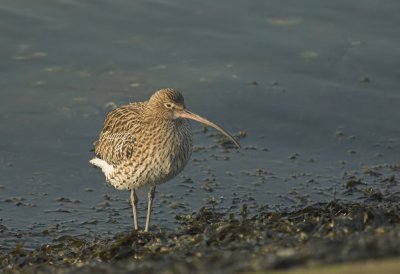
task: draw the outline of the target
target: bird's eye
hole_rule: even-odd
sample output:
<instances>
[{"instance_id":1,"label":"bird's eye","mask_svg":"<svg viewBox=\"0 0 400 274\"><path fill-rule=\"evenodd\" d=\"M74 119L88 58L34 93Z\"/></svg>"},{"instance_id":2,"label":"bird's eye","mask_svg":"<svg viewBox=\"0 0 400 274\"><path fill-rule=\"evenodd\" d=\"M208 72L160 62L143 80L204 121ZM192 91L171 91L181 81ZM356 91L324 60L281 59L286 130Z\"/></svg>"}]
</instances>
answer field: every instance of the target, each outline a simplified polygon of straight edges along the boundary
<instances>
[{"instance_id":1,"label":"bird's eye","mask_svg":"<svg viewBox=\"0 0 400 274\"><path fill-rule=\"evenodd\" d=\"M170 109L174 106L170 103L166 103L165 106L166 108Z\"/></svg>"}]
</instances>

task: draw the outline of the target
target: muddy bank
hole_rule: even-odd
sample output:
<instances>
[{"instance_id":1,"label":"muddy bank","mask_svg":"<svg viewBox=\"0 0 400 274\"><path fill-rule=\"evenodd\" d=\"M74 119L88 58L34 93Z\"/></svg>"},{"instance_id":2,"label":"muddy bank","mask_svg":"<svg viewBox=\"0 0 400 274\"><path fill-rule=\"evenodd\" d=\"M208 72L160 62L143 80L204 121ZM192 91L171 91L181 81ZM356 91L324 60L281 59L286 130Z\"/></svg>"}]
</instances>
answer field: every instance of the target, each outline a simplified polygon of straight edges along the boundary
<instances>
[{"instance_id":1,"label":"muddy bank","mask_svg":"<svg viewBox=\"0 0 400 274\"><path fill-rule=\"evenodd\" d=\"M202 208L197 214L176 216L181 225L177 232L154 231L147 233L128 233L116 235L112 238L104 239L95 237L89 240L81 237L61 237L48 244L38 247L34 250L27 250L22 245L0 255L2 271L30 273L46 272L69 273L90 273L94 271L98 273L126 273L132 271L136 273L189 273L189 271L200 273L221 273L244 272L288 268L302 265L335 263L373 258L380 258L400 255L400 206L398 202L371 202L366 204L354 203L348 204L336 202L315 205L291 212L263 212L254 216L250 215L245 205L243 205L241 216L224 215L212 208Z\"/></svg>"}]
</instances>

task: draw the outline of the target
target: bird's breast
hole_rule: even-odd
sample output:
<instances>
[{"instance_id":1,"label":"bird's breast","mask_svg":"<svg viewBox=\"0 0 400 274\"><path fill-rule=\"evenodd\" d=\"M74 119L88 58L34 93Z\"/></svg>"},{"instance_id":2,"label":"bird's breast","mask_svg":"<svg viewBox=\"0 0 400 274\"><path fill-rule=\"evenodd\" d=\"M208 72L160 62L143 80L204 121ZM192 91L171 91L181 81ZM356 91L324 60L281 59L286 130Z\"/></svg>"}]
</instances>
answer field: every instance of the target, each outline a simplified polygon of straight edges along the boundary
<instances>
[{"instance_id":1,"label":"bird's breast","mask_svg":"<svg viewBox=\"0 0 400 274\"><path fill-rule=\"evenodd\" d=\"M158 160L159 175L159 179L160 183L164 182L174 177L181 172L186 165L192 153L192 132L191 127L188 121L182 120L179 124L175 124L162 132L164 133L160 135L163 140L162 141L158 140L156 143L161 144L155 152L156 154L155 156Z\"/></svg>"}]
</instances>

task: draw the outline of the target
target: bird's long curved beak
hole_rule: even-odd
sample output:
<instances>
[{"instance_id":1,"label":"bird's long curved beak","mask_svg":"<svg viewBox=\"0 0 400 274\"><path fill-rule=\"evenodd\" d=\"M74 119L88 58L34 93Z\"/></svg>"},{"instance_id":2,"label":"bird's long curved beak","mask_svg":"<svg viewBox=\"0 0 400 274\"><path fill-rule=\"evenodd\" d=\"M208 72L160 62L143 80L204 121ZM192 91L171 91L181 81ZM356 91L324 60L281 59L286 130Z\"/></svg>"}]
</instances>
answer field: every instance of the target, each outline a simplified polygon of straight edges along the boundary
<instances>
[{"instance_id":1,"label":"bird's long curved beak","mask_svg":"<svg viewBox=\"0 0 400 274\"><path fill-rule=\"evenodd\" d=\"M226 136L240 149L241 147L237 140L231 135L222 128L214 123L204 118L189 111L184 109L185 110L176 111L174 115L178 118L184 118L193 120L201 123L205 125L206 126L212 127L224 134Z\"/></svg>"}]
</instances>

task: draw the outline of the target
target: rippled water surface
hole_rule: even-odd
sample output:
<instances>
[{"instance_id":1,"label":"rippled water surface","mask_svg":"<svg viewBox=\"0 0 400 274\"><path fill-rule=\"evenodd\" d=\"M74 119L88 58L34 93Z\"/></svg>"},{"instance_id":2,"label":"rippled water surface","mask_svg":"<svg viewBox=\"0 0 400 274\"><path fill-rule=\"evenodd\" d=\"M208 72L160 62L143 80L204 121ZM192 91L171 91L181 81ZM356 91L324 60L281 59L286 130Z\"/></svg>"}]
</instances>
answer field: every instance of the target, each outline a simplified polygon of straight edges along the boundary
<instances>
[{"instance_id":1,"label":"rippled water surface","mask_svg":"<svg viewBox=\"0 0 400 274\"><path fill-rule=\"evenodd\" d=\"M0 95L0 245L7 249L20 241L30 248L63 235L110 235L130 229L132 221L128 194L107 186L101 173L88 165L93 142L97 137L106 113L114 107L133 101L145 100L158 88L173 87L182 91L189 109L218 123L236 135L247 135L240 139L243 149L238 151L221 147L213 130L204 133L201 126L195 125L195 151L186 169L176 178L158 188L153 215L153 230L176 228L176 214L189 214L204 206L215 205L220 211L237 213L242 204L247 204L252 215L262 210L293 208L336 199L358 201L374 198L376 193L387 199L400 196L400 188L396 180L399 176L400 37L398 33L400 3L394 0L381 2L367 0L335 1L206 1L160 0L156 1L4 0L0 3ZM141 223L144 222L147 193L143 190L139 192ZM357 184L356 191L348 189Z\"/></svg>"}]
</instances>

